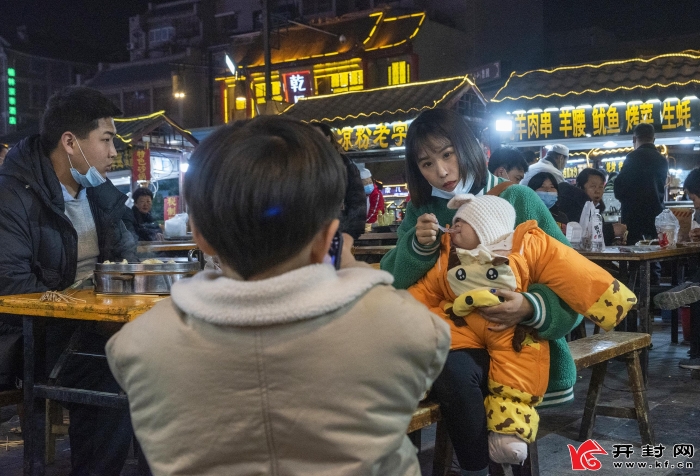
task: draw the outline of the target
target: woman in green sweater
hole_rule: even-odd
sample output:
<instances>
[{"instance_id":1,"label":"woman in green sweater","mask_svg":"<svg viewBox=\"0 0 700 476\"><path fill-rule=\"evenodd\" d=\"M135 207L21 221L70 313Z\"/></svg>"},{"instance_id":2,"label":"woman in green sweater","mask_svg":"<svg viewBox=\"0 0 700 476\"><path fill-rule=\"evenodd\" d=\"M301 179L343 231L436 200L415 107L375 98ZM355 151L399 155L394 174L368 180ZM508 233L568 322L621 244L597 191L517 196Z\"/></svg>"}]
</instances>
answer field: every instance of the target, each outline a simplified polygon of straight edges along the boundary
<instances>
[{"instance_id":1,"label":"woman in green sweater","mask_svg":"<svg viewBox=\"0 0 700 476\"><path fill-rule=\"evenodd\" d=\"M482 148L462 117L451 110L435 109L422 112L409 127L406 140L407 181L411 198L398 233L397 245L381 260L381 268L394 274L396 288L407 288L419 280L437 261L440 242L439 224L444 225L452 222L455 211L447 208L447 203L454 195L462 193L484 194L505 180L490 175ZM440 377L434 383L431 394L440 404L463 475L488 475L488 440L483 400L486 395L489 365L488 353L482 349L452 349ZM540 337L550 341L550 373L549 386L541 407L558 405L572 400L576 371L564 337L581 319L546 286L534 284L524 293L499 291L505 302L497 306L481 309L480 314L489 321L510 326L520 324L530 326L537 330ZM531 189L513 184L498 195L512 204L516 211L516 225L534 219L547 234L564 243L569 244L543 203Z\"/></svg>"}]
</instances>

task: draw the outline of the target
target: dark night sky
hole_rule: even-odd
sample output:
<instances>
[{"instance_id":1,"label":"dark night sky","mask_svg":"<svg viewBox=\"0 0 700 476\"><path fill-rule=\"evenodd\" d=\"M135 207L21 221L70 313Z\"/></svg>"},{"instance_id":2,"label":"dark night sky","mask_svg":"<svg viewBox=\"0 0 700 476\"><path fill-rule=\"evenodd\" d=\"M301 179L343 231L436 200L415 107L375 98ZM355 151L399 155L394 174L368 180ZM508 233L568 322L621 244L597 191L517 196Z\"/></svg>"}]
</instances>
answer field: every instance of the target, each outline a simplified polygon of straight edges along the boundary
<instances>
[{"instance_id":1,"label":"dark night sky","mask_svg":"<svg viewBox=\"0 0 700 476\"><path fill-rule=\"evenodd\" d=\"M49 46L51 56L58 56L74 60L91 62L104 61L123 61L128 60L126 45L128 38L128 17L147 11L148 0L0 0L0 36L11 38L18 25L27 25L30 36ZM159 4L159 0L152 1Z\"/></svg>"},{"instance_id":2,"label":"dark night sky","mask_svg":"<svg viewBox=\"0 0 700 476\"><path fill-rule=\"evenodd\" d=\"M44 50L47 55L88 62L107 61L127 61L128 57L125 46L128 38L128 17L146 11L148 0L0 0L0 35L14 42L11 38L18 25L27 25L31 36L50 46L48 50ZM545 30L549 32L580 27L599 26L615 33L620 40L629 40L664 37L670 34L680 34L700 31L700 0L585 0L577 2L570 0L544 0L545 18Z\"/></svg>"}]
</instances>

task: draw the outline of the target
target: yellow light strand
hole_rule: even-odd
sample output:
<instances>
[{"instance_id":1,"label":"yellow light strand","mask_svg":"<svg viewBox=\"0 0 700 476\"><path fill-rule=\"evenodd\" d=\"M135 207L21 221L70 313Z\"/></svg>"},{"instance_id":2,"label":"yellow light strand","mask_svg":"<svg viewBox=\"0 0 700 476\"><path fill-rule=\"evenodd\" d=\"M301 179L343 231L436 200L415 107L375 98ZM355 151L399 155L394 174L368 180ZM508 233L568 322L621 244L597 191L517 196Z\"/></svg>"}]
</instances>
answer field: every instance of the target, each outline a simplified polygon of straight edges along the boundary
<instances>
[{"instance_id":1,"label":"yellow light strand","mask_svg":"<svg viewBox=\"0 0 700 476\"><path fill-rule=\"evenodd\" d=\"M417 17L421 17L419 21L418 25L414 31L409 37L408 39L404 39L398 42L393 44L370 48L365 49L365 51L371 51L379 49L383 49L395 47L400 45L415 37L419 31L426 17L425 13L421 12L421 13L399 16L401 17L386 18L382 21L393 21L397 20Z\"/></svg>"},{"instance_id":2,"label":"yellow light strand","mask_svg":"<svg viewBox=\"0 0 700 476\"><path fill-rule=\"evenodd\" d=\"M570 95L574 95L578 96L588 93L596 94L602 92L614 92L622 90L629 91L640 89L649 89L657 87L665 88L673 86L686 86L693 83L700 84L700 80L693 79L686 82L655 83L647 86L643 85L636 85L632 87L624 86L619 86L615 88L607 88L607 87L595 90L591 89L587 89L582 91L570 91L566 93L537 94L533 96L527 96L525 95L517 97L506 96L506 97L499 99L491 99L491 102L498 103L507 100L514 100L525 99L529 100L537 98L545 98L556 97L563 98Z\"/></svg>"},{"instance_id":3,"label":"yellow light strand","mask_svg":"<svg viewBox=\"0 0 700 476\"><path fill-rule=\"evenodd\" d=\"M509 85L511 78L521 78L527 75L540 72L548 74L554 73L558 71L567 70L581 69L585 68L598 69L605 66L625 64L632 62L637 62L648 63L656 60L660 58L677 57L681 58L700 59L700 55L687 53L670 53L656 56L648 59L640 58L635 58L624 60L610 61L597 64L589 64L570 66L563 66L552 69L540 69L529 71L522 73L512 72L505 84L498 90L491 102L500 102L506 99L514 99L510 97L497 100L495 98ZM532 99L525 96L516 99ZM696 50L687 50L691 52ZM545 97L552 97L551 96L543 96ZM609 92L616 91L616 89Z\"/></svg>"},{"instance_id":4,"label":"yellow light strand","mask_svg":"<svg viewBox=\"0 0 700 476\"><path fill-rule=\"evenodd\" d=\"M370 13L369 17L377 16L377 19L369 34L365 40L363 41L363 45L365 44L371 39L375 32L384 15L383 12L379 12L371 14Z\"/></svg>"},{"instance_id":5,"label":"yellow light strand","mask_svg":"<svg viewBox=\"0 0 700 476\"><path fill-rule=\"evenodd\" d=\"M347 91L330 95L314 96L299 98L299 102L304 101L310 101L322 99L330 97L336 97L347 94L359 94L391 89L406 87L412 87L456 80L461 80L467 82L474 87L474 83L466 76L456 76L454 77L437 79L420 82L408 83L397 85L384 86L378 88L356 91Z\"/></svg>"},{"instance_id":6,"label":"yellow light strand","mask_svg":"<svg viewBox=\"0 0 700 476\"><path fill-rule=\"evenodd\" d=\"M155 112L148 115L136 117L122 118L113 118L115 122L129 122L139 120L150 119L165 114L165 110L162 110Z\"/></svg>"},{"instance_id":7,"label":"yellow light strand","mask_svg":"<svg viewBox=\"0 0 700 476\"><path fill-rule=\"evenodd\" d=\"M369 118L374 115L393 114L400 112L406 114L413 112L420 112L427 109L433 109L439 104L448 96L455 91L463 87L466 83L473 87L475 85L465 75L464 77L450 78L451 80L461 78L462 80L457 86L446 92L439 100L434 100L432 106L424 106L420 108L410 108L406 110L399 108L395 110L385 110L381 112L360 113L356 115L351 114L344 116L338 116L331 118L322 118L321 121L332 122L336 120L345 120L349 118L356 119L363 117ZM359 91L351 92L356 94L380 90L381 89L388 89L391 87L384 87L371 90ZM448 81L443 79L444 80L436 80L423 83L407 83L413 86L420 84L432 83L442 81ZM295 106L294 105L284 111L285 112ZM406 86L404 85L399 85L393 87ZM304 122L311 122L309 121L301 120ZM330 96L321 96L327 98ZM340 93L344 95L348 93Z\"/></svg>"}]
</instances>

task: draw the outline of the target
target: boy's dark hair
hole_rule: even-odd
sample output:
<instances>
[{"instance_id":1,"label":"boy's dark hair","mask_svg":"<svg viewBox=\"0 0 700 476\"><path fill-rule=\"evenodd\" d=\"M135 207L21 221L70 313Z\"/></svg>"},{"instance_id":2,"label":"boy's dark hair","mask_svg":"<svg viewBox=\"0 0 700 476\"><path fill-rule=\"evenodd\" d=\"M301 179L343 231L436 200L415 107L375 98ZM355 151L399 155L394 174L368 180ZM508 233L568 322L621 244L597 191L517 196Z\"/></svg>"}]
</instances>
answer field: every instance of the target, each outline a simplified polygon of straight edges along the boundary
<instances>
[{"instance_id":1,"label":"boy's dark hair","mask_svg":"<svg viewBox=\"0 0 700 476\"><path fill-rule=\"evenodd\" d=\"M185 176L184 195L194 223L204 239L215 249L220 259L245 279L264 272L298 254L324 226L339 216L346 188L346 169L340 157L331 144L309 126L294 120L277 116L261 116L241 126L222 126L200 144L190 158L190 166Z\"/></svg>"},{"instance_id":2,"label":"boy's dark hair","mask_svg":"<svg viewBox=\"0 0 700 476\"><path fill-rule=\"evenodd\" d=\"M312 126L317 128L321 130L326 137L330 139L335 139L331 127L327 124L317 121L311 121L309 124Z\"/></svg>"},{"instance_id":3,"label":"boy's dark hair","mask_svg":"<svg viewBox=\"0 0 700 476\"><path fill-rule=\"evenodd\" d=\"M684 181L684 188L687 192L695 195L700 196L700 168L694 168L688 175Z\"/></svg>"},{"instance_id":4,"label":"boy's dark hair","mask_svg":"<svg viewBox=\"0 0 700 476\"><path fill-rule=\"evenodd\" d=\"M558 183L555 177L551 173L547 172L541 172L534 175L529 181L527 185L530 188L535 191L542 186L545 180L548 179L550 180L556 190L558 191Z\"/></svg>"},{"instance_id":5,"label":"boy's dark hair","mask_svg":"<svg viewBox=\"0 0 700 476\"><path fill-rule=\"evenodd\" d=\"M40 135L42 147L48 155L57 147L63 133L67 131L71 132L81 139L86 138L90 132L98 128L98 119L118 117L122 115L122 111L100 92L90 88L79 86L71 86L58 91L49 98L41 122L41 130Z\"/></svg>"},{"instance_id":6,"label":"boy's dark hair","mask_svg":"<svg viewBox=\"0 0 700 476\"><path fill-rule=\"evenodd\" d=\"M597 176L601 178L605 184L607 178L605 173L598 169L590 168L591 167L583 169L576 178L576 184L579 188L583 189L585 185L588 181L591 176Z\"/></svg>"},{"instance_id":7,"label":"boy's dark hair","mask_svg":"<svg viewBox=\"0 0 700 476\"><path fill-rule=\"evenodd\" d=\"M476 138L462 116L451 110L440 108L423 111L411 124L407 132L406 143L406 172L407 182L412 201L417 208L427 204L432 194L432 187L420 172L418 165L419 153L422 147L434 139L444 138L450 141L456 153L459 166L460 180L466 179L468 173L474 174L474 188L479 190L485 186L488 172L485 154Z\"/></svg>"},{"instance_id":8,"label":"boy's dark hair","mask_svg":"<svg viewBox=\"0 0 700 476\"><path fill-rule=\"evenodd\" d=\"M154 197L154 195L152 191L147 187L138 187L133 191L132 196L133 201L135 202L142 196L149 196L152 200Z\"/></svg>"},{"instance_id":9,"label":"boy's dark hair","mask_svg":"<svg viewBox=\"0 0 700 476\"><path fill-rule=\"evenodd\" d=\"M500 147L492 152L491 156L488 163L488 169L492 174L499 168L503 166L507 173L514 168L520 169L524 172L528 171L529 167L521 152L512 147Z\"/></svg>"}]
</instances>

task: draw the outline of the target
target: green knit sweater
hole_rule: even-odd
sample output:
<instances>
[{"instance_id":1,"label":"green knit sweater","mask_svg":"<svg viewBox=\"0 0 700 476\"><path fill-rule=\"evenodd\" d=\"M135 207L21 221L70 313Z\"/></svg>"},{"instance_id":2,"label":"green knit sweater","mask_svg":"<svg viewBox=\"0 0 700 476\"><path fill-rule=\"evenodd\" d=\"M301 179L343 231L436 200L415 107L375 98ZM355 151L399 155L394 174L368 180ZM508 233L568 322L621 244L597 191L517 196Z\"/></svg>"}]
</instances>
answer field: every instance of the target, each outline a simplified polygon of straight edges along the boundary
<instances>
[{"instance_id":1,"label":"green knit sweater","mask_svg":"<svg viewBox=\"0 0 700 476\"><path fill-rule=\"evenodd\" d=\"M550 341L550 375L548 388L543 401L538 407L548 407L570 402L573 398L573 386L576 380L576 369L564 337L568 333L581 322L582 317L569 308L554 292L544 285L532 284L524 294L535 310L532 319L521 323L536 328L541 337ZM398 238L396 247L386 254L381 261L381 268L393 274L395 288L406 289L428 272L437 261L440 242L440 236L433 245L423 246L415 239L415 227L418 217L426 213L433 213L441 224L451 224L457 210L447 209L447 199L431 197L429 203L417 209L410 201L407 207L404 219L397 232ZM530 189L524 186L514 185L502 192L499 196L512 204L516 212L516 226L528 220L536 220L540 228L552 237L565 244L569 244L541 199ZM502 181L491 176L482 192L486 192Z\"/></svg>"}]
</instances>

